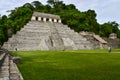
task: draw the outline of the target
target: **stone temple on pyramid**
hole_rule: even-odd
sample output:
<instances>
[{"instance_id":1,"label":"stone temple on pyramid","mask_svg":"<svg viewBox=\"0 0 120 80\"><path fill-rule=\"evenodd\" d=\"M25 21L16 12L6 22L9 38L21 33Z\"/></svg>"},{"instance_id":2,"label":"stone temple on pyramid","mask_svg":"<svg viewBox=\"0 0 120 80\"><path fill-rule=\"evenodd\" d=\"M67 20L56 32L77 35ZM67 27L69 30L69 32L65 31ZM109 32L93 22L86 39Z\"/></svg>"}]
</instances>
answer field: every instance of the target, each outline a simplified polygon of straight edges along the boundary
<instances>
[{"instance_id":1,"label":"stone temple on pyramid","mask_svg":"<svg viewBox=\"0 0 120 80\"><path fill-rule=\"evenodd\" d=\"M3 47L11 51L19 50L20 51L37 50L71 50L88 49L94 49L95 47L93 43L92 43L84 37L78 33L71 29L66 25L62 24L62 22L60 18L60 16L56 15L49 14L43 13L34 12L32 16L31 21L30 21L19 31L10 38L9 39L8 41L3 44Z\"/></svg>"}]
</instances>

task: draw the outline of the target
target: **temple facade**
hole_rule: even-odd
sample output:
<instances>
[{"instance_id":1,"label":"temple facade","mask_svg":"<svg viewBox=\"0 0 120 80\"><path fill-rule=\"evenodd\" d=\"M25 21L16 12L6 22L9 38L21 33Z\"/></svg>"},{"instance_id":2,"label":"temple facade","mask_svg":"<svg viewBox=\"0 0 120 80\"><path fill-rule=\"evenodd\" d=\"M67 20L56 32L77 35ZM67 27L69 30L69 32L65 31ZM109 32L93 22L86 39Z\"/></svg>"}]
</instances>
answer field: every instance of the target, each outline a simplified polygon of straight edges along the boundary
<instances>
[{"instance_id":1,"label":"temple facade","mask_svg":"<svg viewBox=\"0 0 120 80\"><path fill-rule=\"evenodd\" d=\"M44 13L34 12L32 16L31 21L37 21L50 22L61 23L61 21L60 16L56 15L48 14Z\"/></svg>"}]
</instances>

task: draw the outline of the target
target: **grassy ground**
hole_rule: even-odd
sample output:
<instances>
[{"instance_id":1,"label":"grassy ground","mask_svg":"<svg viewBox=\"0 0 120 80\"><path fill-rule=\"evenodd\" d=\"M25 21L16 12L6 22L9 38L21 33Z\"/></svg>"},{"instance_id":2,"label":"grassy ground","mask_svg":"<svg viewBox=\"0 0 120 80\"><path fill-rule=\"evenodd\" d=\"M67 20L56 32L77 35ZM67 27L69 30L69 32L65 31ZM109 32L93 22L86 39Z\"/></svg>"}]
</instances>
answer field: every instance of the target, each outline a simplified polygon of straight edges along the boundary
<instances>
[{"instance_id":1,"label":"grassy ground","mask_svg":"<svg viewBox=\"0 0 120 80\"><path fill-rule=\"evenodd\" d=\"M18 66L24 78L24 80L120 80L120 56L119 52L120 50L113 50L111 54L108 54L107 50L82 50L78 51L32 51L14 52L15 57L16 56L20 56L22 59L20 64L18 64Z\"/></svg>"}]
</instances>

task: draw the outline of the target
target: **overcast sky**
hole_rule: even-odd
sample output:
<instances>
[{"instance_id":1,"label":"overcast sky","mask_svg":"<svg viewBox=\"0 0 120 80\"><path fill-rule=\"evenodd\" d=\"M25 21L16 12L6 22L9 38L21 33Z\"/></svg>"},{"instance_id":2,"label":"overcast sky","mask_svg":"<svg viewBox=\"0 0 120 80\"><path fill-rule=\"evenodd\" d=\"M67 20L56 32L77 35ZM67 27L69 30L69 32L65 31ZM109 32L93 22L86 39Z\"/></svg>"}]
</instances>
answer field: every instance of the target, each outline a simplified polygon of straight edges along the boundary
<instances>
[{"instance_id":1,"label":"overcast sky","mask_svg":"<svg viewBox=\"0 0 120 80\"><path fill-rule=\"evenodd\" d=\"M95 11L97 14L97 21L100 23L104 23L110 21L115 21L120 24L120 0L62 0L64 3L69 4L73 4L81 11L87 11L89 9L95 10ZM6 14L6 11L9 10L14 9L16 7L22 6L24 4L28 2L30 3L34 1L35 0L0 0L0 14ZM47 0L39 0L42 4L46 4Z\"/></svg>"}]
</instances>

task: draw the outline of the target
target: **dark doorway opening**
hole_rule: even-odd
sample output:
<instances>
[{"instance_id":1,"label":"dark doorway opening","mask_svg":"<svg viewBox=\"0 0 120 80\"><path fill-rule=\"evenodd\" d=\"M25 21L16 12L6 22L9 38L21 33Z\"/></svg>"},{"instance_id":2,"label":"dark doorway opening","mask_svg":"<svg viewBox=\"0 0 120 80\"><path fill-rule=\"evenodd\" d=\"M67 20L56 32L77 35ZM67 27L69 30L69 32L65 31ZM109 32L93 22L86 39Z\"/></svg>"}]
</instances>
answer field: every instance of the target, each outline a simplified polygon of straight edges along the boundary
<instances>
[{"instance_id":1,"label":"dark doorway opening","mask_svg":"<svg viewBox=\"0 0 120 80\"><path fill-rule=\"evenodd\" d=\"M49 18L46 18L46 21L49 21Z\"/></svg>"},{"instance_id":2,"label":"dark doorway opening","mask_svg":"<svg viewBox=\"0 0 120 80\"><path fill-rule=\"evenodd\" d=\"M41 16L41 21L43 21L43 18Z\"/></svg>"},{"instance_id":3,"label":"dark doorway opening","mask_svg":"<svg viewBox=\"0 0 120 80\"><path fill-rule=\"evenodd\" d=\"M36 21L38 21L38 17L36 17Z\"/></svg>"}]
</instances>

